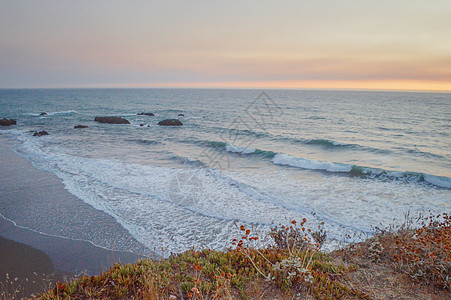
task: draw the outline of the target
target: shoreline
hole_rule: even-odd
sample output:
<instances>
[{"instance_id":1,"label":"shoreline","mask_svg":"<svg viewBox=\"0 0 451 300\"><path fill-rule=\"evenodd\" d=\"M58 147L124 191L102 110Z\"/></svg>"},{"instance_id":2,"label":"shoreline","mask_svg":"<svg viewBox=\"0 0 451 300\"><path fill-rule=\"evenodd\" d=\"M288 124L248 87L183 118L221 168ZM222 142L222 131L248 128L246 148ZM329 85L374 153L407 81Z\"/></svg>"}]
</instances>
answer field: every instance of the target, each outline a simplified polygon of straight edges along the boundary
<instances>
[{"instance_id":1,"label":"shoreline","mask_svg":"<svg viewBox=\"0 0 451 300\"><path fill-rule=\"evenodd\" d=\"M129 235L111 216L95 209L68 192L64 187L62 180L52 173L36 169L32 166L31 162L15 153L12 149L16 142L0 133L0 173L3 177L0 183L0 245L8 245L0 248L0 257L7 260L0 264L0 280L5 280L6 273L15 274L14 277L27 278L31 275L20 269L8 269L12 266L6 262L20 250L24 253L23 260L25 264L43 266L46 273L52 271L58 274L80 274L97 275L109 269L114 263L119 262L123 264L133 263L145 256L129 252L109 250L96 245L86 239L83 235L88 229L100 235L107 234L114 246L114 234L125 236ZM138 242L129 236L130 244ZM89 215L89 219L83 218L84 214ZM27 295L35 291L30 290ZM45 290L44 286L41 291Z\"/></svg>"}]
</instances>

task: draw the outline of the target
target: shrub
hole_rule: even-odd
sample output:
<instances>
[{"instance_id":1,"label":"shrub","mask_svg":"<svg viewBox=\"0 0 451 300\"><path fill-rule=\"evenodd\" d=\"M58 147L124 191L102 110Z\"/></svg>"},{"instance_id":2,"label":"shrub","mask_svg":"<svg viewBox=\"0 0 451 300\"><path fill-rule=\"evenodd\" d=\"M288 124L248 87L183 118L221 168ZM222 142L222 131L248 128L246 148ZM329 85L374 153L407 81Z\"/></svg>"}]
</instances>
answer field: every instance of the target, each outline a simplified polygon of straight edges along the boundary
<instances>
[{"instance_id":1,"label":"shrub","mask_svg":"<svg viewBox=\"0 0 451 300\"><path fill-rule=\"evenodd\" d=\"M420 220L421 227L414 230L399 231L394 237L396 246L393 258L399 269L406 271L414 280L433 284L441 288L451 289L451 216L446 213L440 215L427 217Z\"/></svg>"}]
</instances>

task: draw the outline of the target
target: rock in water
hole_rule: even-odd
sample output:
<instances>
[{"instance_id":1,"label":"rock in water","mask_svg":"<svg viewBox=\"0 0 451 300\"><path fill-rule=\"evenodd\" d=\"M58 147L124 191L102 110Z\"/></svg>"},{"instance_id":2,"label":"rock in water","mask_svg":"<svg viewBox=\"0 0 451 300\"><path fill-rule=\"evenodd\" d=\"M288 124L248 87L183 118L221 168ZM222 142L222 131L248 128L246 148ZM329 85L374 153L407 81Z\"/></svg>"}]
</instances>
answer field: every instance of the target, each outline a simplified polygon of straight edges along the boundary
<instances>
[{"instance_id":1,"label":"rock in water","mask_svg":"<svg viewBox=\"0 0 451 300\"><path fill-rule=\"evenodd\" d=\"M123 118L119 117L97 117L99 116L95 117L94 121L96 121L100 123L117 124L129 124L131 123L127 120Z\"/></svg>"},{"instance_id":2,"label":"rock in water","mask_svg":"<svg viewBox=\"0 0 451 300\"><path fill-rule=\"evenodd\" d=\"M178 114L178 116L184 116L184 114Z\"/></svg>"},{"instance_id":3,"label":"rock in water","mask_svg":"<svg viewBox=\"0 0 451 300\"><path fill-rule=\"evenodd\" d=\"M2 126L6 126L17 125L17 124L16 120L12 119L7 119L5 118L0 120L0 125Z\"/></svg>"},{"instance_id":4,"label":"rock in water","mask_svg":"<svg viewBox=\"0 0 451 300\"><path fill-rule=\"evenodd\" d=\"M40 113L41 116L46 116L48 114L45 112Z\"/></svg>"},{"instance_id":5,"label":"rock in water","mask_svg":"<svg viewBox=\"0 0 451 300\"><path fill-rule=\"evenodd\" d=\"M183 124L182 122L177 119L166 119L159 122L158 125L163 126L182 126Z\"/></svg>"},{"instance_id":6,"label":"rock in water","mask_svg":"<svg viewBox=\"0 0 451 300\"><path fill-rule=\"evenodd\" d=\"M38 137L48 135L48 132L44 131L35 131L33 135L33 136L37 136Z\"/></svg>"},{"instance_id":7,"label":"rock in water","mask_svg":"<svg viewBox=\"0 0 451 300\"><path fill-rule=\"evenodd\" d=\"M73 128L77 129L86 128L88 128L88 126L80 125L77 125Z\"/></svg>"},{"instance_id":8,"label":"rock in water","mask_svg":"<svg viewBox=\"0 0 451 300\"><path fill-rule=\"evenodd\" d=\"M156 116L152 113L146 113L142 112L137 114L137 115L141 115L152 116Z\"/></svg>"}]
</instances>

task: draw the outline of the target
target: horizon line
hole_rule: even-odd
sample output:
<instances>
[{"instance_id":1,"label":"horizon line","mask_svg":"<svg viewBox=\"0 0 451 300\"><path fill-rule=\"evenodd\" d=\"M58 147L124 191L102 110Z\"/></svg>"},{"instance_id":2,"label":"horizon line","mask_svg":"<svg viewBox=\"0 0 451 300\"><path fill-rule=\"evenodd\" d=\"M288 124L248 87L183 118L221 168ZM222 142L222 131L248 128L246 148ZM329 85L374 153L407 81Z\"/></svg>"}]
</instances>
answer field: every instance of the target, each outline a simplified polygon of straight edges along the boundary
<instances>
[{"instance_id":1,"label":"horizon line","mask_svg":"<svg viewBox=\"0 0 451 300\"><path fill-rule=\"evenodd\" d=\"M432 89L428 90L422 89L390 89L376 88L372 89L358 88L311 88L267 87L220 87L198 86L146 86L142 87L130 86L62 86L60 87L0 87L0 90L63 90L78 89L82 90L109 89L113 90L118 89L177 89L220 90L273 90L314 91L356 91L379 92L406 92L429 93L451 93L451 89L443 90L436 90Z\"/></svg>"},{"instance_id":2,"label":"horizon line","mask_svg":"<svg viewBox=\"0 0 451 300\"><path fill-rule=\"evenodd\" d=\"M70 84L15 86L0 86L0 89L122 89L133 88L137 89L168 88L181 89L185 88L190 89L254 89L277 90L339 90L362 91L389 91L412 92L436 92L447 93L451 92L451 82L438 82L436 81L432 82L420 80L392 80L370 81L358 81L333 80L329 81L244 81L240 82L236 81L230 81L226 82L222 81L212 82L190 82L136 83L114 83L92 84Z\"/></svg>"}]
</instances>

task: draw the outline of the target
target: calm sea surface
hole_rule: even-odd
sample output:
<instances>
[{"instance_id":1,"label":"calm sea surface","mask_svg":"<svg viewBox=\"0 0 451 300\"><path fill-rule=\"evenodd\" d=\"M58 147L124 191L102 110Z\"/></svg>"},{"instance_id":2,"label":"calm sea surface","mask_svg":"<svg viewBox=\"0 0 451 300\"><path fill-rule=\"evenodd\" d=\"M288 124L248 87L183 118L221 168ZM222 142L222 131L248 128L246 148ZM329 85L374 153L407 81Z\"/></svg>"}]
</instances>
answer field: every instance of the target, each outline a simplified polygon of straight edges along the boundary
<instances>
[{"instance_id":1,"label":"calm sea surface","mask_svg":"<svg viewBox=\"0 0 451 300\"><path fill-rule=\"evenodd\" d=\"M238 90L164 89L73 89L43 90L0 90L0 117L16 118L18 126L0 128L0 134L18 141L14 151L31 161L36 168L52 172L62 179L67 190L83 201L113 217L140 243L150 252L155 251L165 255L195 247L207 247L222 249L230 245L230 239L237 236L236 224L248 224L264 234L272 225L306 217L312 229L323 222L329 238L326 248L332 248L348 234L371 234L373 226L402 223L405 214L451 212L451 94L429 93L336 91ZM101 232L83 232L82 236L74 236L70 228L60 228L58 234L71 238L83 238L105 248L113 248L111 241L104 240ZM51 234L55 224L65 224L53 213L45 222L21 224L27 227ZM120 116L130 121L130 125L99 124L93 121L95 116ZM178 118L184 123L183 127L163 127L156 124L166 118ZM137 247L116 241L116 250L138 251ZM32 132L46 130L49 136L33 137ZM139 112L153 112L155 116L138 116ZM8 206L0 203L0 213L8 210ZM10 217L20 225L21 220L19 215ZM73 129L78 124L89 126L84 129Z\"/></svg>"}]
</instances>

